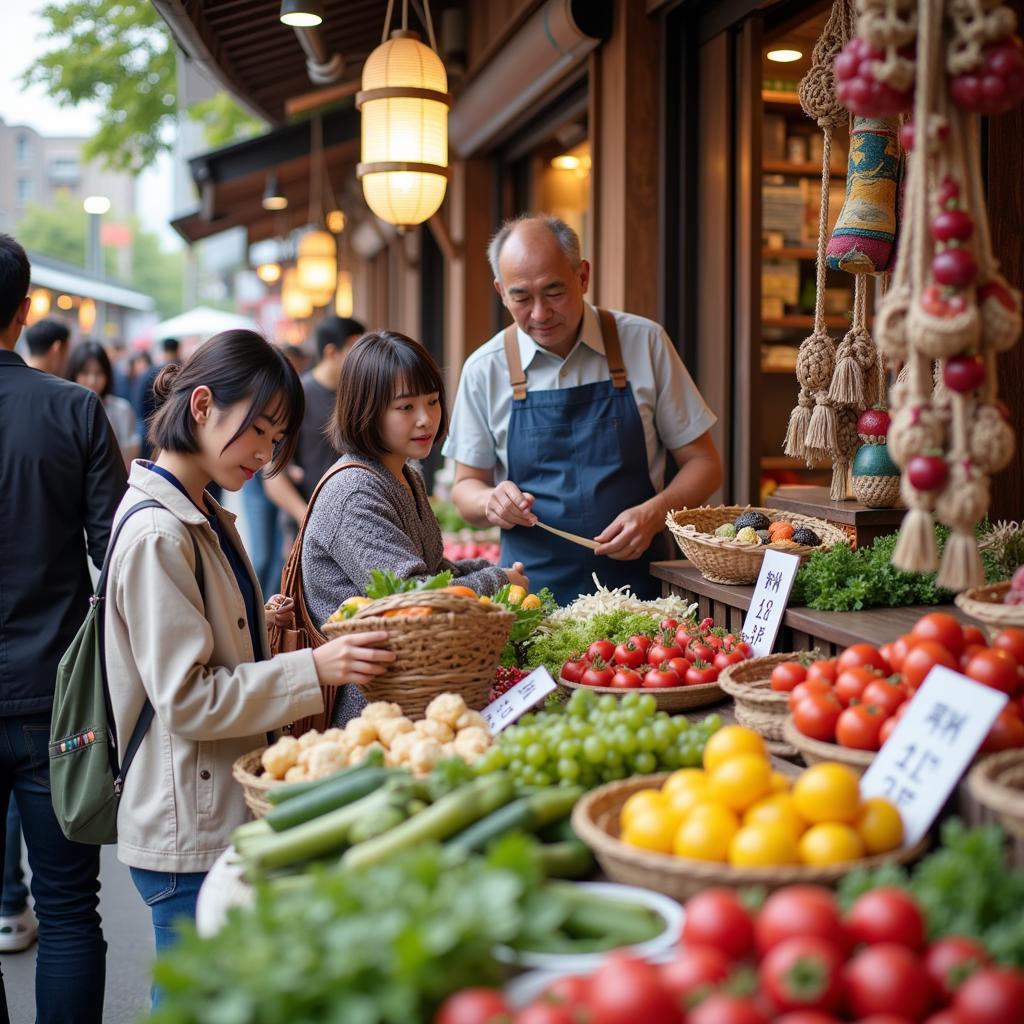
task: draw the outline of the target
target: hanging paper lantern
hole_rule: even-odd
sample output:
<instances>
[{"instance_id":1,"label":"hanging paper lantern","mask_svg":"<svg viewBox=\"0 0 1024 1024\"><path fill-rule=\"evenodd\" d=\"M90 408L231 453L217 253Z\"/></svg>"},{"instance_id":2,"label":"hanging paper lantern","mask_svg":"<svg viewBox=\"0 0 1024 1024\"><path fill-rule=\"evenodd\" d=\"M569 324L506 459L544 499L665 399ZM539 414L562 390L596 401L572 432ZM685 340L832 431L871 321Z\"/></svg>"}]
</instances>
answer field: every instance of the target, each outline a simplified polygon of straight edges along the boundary
<instances>
[{"instance_id":1,"label":"hanging paper lantern","mask_svg":"<svg viewBox=\"0 0 1024 1024\"><path fill-rule=\"evenodd\" d=\"M298 243L296 268L298 285L309 297L315 307L328 304L334 295L337 277L337 247L333 237L329 232L316 230L305 234Z\"/></svg>"},{"instance_id":2,"label":"hanging paper lantern","mask_svg":"<svg viewBox=\"0 0 1024 1024\"><path fill-rule=\"evenodd\" d=\"M31 292L30 307L30 316L34 321L46 317L50 311L51 307L51 297L50 292L42 288L37 288Z\"/></svg>"},{"instance_id":3,"label":"hanging paper lantern","mask_svg":"<svg viewBox=\"0 0 1024 1024\"><path fill-rule=\"evenodd\" d=\"M435 51L421 42L416 32L399 30L370 54L364 65L361 90L356 101L362 113L361 161L357 169L367 204L381 219L401 227L422 223L436 212L444 198L448 176L447 123L449 101L445 68Z\"/></svg>"},{"instance_id":4,"label":"hanging paper lantern","mask_svg":"<svg viewBox=\"0 0 1024 1024\"><path fill-rule=\"evenodd\" d=\"M91 332L96 322L97 316L97 309L95 301L90 298L84 298L79 307L79 326L82 332L87 333Z\"/></svg>"},{"instance_id":5,"label":"hanging paper lantern","mask_svg":"<svg viewBox=\"0 0 1024 1024\"><path fill-rule=\"evenodd\" d=\"M343 270L338 272L338 282L335 300L335 312L340 317L352 317L354 305L352 275L350 271Z\"/></svg>"},{"instance_id":6,"label":"hanging paper lantern","mask_svg":"<svg viewBox=\"0 0 1024 1024\"><path fill-rule=\"evenodd\" d=\"M281 291L282 307L285 316L295 320L300 320L311 317L313 306L309 296L299 285L297 272L295 268L290 268L284 271Z\"/></svg>"}]
</instances>

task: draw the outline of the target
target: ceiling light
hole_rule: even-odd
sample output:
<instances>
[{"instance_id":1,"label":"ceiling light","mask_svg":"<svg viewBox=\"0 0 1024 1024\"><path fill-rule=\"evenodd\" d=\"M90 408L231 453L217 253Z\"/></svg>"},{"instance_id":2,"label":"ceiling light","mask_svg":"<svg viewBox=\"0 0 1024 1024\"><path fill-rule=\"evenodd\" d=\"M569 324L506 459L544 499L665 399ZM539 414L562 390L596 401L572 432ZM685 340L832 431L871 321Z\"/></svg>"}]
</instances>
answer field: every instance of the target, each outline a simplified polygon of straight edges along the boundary
<instances>
[{"instance_id":1,"label":"ceiling light","mask_svg":"<svg viewBox=\"0 0 1024 1024\"><path fill-rule=\"evenodd\" d=\"M71 296L66 294L62 294L57 297L56 304L62 310L69 310L73 308L73 300Z\"/></svg>"},{"instance_id":2,"label":"ceiling light","mask_svg":"<svg viewBox=\"0 0 1024 1024\"><path fill-rule=\"evenodd\" d=\"M86 213L96 215L101 215L106 213L110 210L111 202L108 197L96 195L86 197L83 202L83 207Z\"/></svg>"},{"instance_id":3,"label":"ceiling light","mask_svg":"<svg viewBox=\"0 0 1024 1024\"><path fill-rule=\"evenodd\" d=\"M306 28L318 26L323 22L323 5L317 0L282 0L279 18L282 23L294 28Z\"/></svg>"},{"instance_id":4,"label":"ceiling light","mask_svg":"<svg viewBox=\"0 0 1024 1024\"><path fill-rule=\"evenodd\" d=\"M339 209L335 209L328 212L326 216L326 225L329 231L337 235L343 231L345 224L345 214Z\"/></svg>"},{"instance_id":5,"label":"ceiling light","mask_svg":"<svg viewBox=\"0 0 1024 1024\"><path fill-rule=\"evenodd\" d=\"M261 204L264 209L270 211L278 211L286 209L289 202L280 189L276 172L270 172L267 177Z\"/></svg>"},{"instance_id":6,"label":"ceiling light","mask_svg":"<svg viewBox=\"0 0 1024 1024\"><path fill-rule=\"evenodd\" d=\"M571 154L561 154L551 159L551 166L556 169L563 170L577 170L580 166L581 161L578 156Z\"/></svg>"},{"instance_id":7,"label":"ceiling light","mask_svg":"<svg viewBox=\"0 0 1024 1024\"><path fill-rule=\"evenodd\" d=\"M767 56L768 60L779 63L790 63L802 59L803 54L800 50L785 48L781 48L768 51Z\"/></svg>"},{"instance_id":8,"label":"ceiling light","mask_svg":"<svg viewBox=\"0 0 1024 1024\"><path fill-rule=\"evenodd\" d=\"M274 284L280 279L282 271L280 264L274 262L260 263L256 268L256 273L259 279L266 284Z\"/></svg>"},{"instance_id":9,"label":"ceiling light","mask_svg":"<svg viewBox=\"0 0 1024 1024\"><path fill-rule=\"evenodd\" d=\"M354 303L353 296L353 286L352 273L347 270L339 270L337 281L337 290L335 298L335 312L340 317L352 317Z\"/></svg>"}]
</instances>

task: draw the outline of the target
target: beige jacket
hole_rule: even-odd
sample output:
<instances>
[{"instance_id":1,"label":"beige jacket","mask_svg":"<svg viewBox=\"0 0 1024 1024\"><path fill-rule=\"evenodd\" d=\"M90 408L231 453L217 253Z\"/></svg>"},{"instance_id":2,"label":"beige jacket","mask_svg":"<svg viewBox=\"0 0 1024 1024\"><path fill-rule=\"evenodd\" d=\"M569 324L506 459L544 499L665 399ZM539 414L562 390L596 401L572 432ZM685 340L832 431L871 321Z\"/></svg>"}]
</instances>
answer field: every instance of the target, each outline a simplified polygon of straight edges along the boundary
<instances>
[{"instance_id":1,"label":"beige jacket","mask_svg":"<svg viewBox=\"0 0 1024 1024\"><path fill-rule=\"evenodd\" d=\"M312 652L308 649L255 663L243 599L230 566L206 517L167 480L135 461L116 521L134 504L152 497L167 509L146 509L130 517L112 554L105 625L106 662L121 757L147 695L156 713L126 778L118 815L118 857L129 866L168 872L207 871L228 844L231 831L248 818L241 788L232 777L232 764L239 756L266 743L266 732L323 709ZM233 543L242 551L233 516L217 506L217 517ZM204 595L199 595L194 570L194 552L189 532L197 542L205 574ZM260 612L259 630L266 634L259 586L250 567Z\"/></svg>"}]
</instances>

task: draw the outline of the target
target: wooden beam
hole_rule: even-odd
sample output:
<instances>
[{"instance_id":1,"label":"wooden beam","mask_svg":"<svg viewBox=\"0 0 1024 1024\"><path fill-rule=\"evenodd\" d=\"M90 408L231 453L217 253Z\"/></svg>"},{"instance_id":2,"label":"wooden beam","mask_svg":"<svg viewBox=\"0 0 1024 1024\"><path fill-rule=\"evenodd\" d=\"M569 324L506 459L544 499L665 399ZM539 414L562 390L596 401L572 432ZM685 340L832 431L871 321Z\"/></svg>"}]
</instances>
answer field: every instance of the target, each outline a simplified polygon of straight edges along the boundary
<instances>
[{"instance_id":1,"label":"wooden beam","mask_svg":"<svg viewBox=\"0 0 1024 1024\"><path fill-rule=\"evenodd\" d=\"M355 94L360 88L360 79L357 78L291 98L285 101L285 110L288 116L292 117L321 107L336 103L341 100Z\"/></svg>"}]
</instances>

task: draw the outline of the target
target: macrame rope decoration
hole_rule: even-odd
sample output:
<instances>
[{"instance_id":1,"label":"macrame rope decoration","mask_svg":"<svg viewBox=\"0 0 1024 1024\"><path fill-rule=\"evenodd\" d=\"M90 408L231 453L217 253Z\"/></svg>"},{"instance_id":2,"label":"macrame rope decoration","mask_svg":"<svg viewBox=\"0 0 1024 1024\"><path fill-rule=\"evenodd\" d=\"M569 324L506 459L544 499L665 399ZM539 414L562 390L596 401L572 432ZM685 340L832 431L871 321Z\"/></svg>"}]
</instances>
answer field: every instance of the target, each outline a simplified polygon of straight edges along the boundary
<instances>
[{"instance_id":1,"label":"macrame rope decoration","mask_svg":"<svg viewBox=\"0 0 1024 1024\"><path fill-rule=\"evenodd\" d=\"M901 493L908 507L892 562L899 568L918 571L938 570L939 585L960 591L984 582L973 526L988 512L990 475L1010 464L1016 438L996 401L996 354L1016 344L1021 332L1021 296L1000 274L992 250L981 172L977 116L1008 110L1024 97L1024 48L1015 34L1013 13L991 0L921 0L916 3L916 71L913 93L913 125L905 137L911 147L906 209L894 285L882 302L877 324L880 346L889 360L906 362L890 394L893 417L888 439L891 457L902 470ZM861 0L858 32L881 52L881 38L865 30L883 8L909 12L909 3ZM857 115L878 115L869 91L846 90L846 103ZM939 567L934 542L933 514L952 529ZM857 75L877 73L874 63L858 63ZM896 113L894 98L882 91L887 113Z\"/></svg>"}]
</instances>

